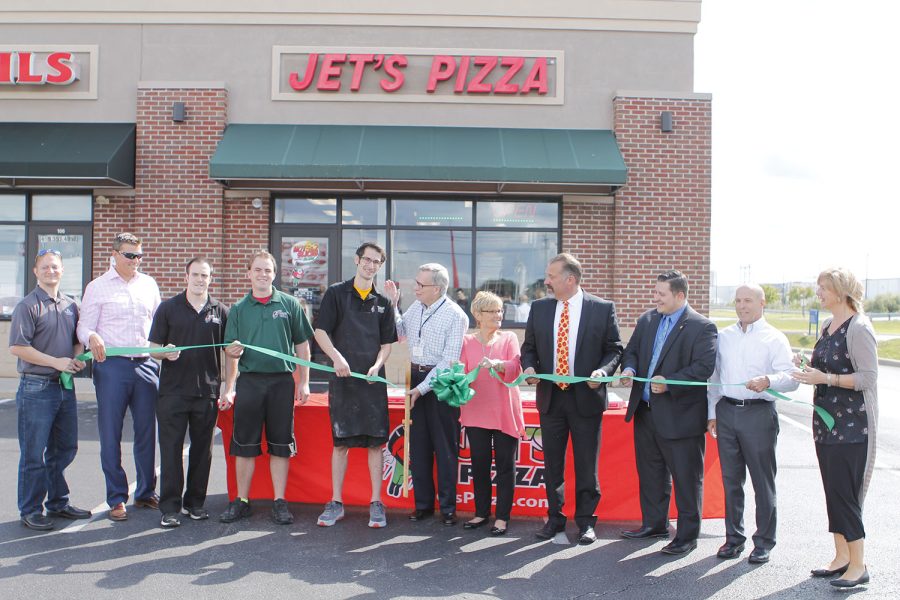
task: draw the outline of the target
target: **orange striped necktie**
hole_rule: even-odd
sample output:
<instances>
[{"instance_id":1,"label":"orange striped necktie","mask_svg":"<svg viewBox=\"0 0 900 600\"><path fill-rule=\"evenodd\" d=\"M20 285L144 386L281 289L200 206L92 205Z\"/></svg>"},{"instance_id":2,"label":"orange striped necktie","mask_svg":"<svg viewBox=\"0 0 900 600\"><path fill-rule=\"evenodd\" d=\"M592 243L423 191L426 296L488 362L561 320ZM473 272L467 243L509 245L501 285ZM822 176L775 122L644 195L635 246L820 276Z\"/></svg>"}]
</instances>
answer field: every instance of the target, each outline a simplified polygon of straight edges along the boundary
<instances>
[{"instance_id":1,"label":"orange striped necktie","mask_svg":"<svg viewBox=\"0 0 900 600\"><path fill-rule=\"evenodd\" d=\"M568 301L563 301L563 308L561 313L557 335L557 346L556 351L557 357L555 375L569 375L569 342L568 338L569 330L569 308ZM568 383L559 382L558 385L560 389L564 390L570 387Z\"/></svg>"}]
</instances>

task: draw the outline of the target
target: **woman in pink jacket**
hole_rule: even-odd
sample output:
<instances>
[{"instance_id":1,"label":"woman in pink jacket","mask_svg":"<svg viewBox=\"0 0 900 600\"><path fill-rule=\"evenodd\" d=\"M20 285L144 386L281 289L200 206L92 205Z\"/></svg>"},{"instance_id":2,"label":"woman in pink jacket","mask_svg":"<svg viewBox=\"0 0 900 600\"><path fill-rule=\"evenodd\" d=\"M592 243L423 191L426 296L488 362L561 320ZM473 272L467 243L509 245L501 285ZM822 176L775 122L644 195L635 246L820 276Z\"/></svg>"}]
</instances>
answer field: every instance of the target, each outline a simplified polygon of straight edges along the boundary
<instances>
[{"instance_id":1,"label":"woman in pink jacket","mask_svg":"<svg viewBox=\"0 0 900 600\"><path fill-rule=\"evenodd\" d=\"M518 441L524 434L524 421L518 387L508 388L489 374L492 367L507 383L515 380L521 372L519 342L514 332L500 331L503 315L503 305L501 299L493 293L481 291L471 301L471 309L479 331L465 336L460 359L467 372L480 365L483 369L471 386L476 395L461 408L460 422L466 429L471 455L475 501L475 517L463 525L466 530L480 527L488 522L491 506L491 477L492 447L496 468L497 496L495 523L489 533L497 537L506 533L514 496L515 480L515 460Z\"/></svg>"}]
</instances>

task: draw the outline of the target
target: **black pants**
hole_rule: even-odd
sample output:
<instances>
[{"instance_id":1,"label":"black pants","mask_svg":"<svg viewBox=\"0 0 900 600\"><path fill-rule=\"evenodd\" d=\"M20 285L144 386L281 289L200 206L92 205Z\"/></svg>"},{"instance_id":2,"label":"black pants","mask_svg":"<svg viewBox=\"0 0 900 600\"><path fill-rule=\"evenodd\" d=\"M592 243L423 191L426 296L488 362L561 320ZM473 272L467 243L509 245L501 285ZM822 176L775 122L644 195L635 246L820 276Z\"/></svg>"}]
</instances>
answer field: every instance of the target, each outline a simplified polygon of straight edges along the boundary
<instances>
[{"instance_id":1,"label":"black pants","mask_svg":"<svg viewBox=\"0 0 900 600\"><path fill-rule=\"evenodd\" d=\"M868 450L868 444L865 442L849 444L815 444L824 489L829 525L829 532L843 535L849 543L866 537L862 519L862 506L860 496L865 474Z\"/></svg>"},{"instance_id":2,"label":"black pants","mask_svg":"<svg viewBox=\"0 0 900 600\"><path fill-rule=\"evenodd\" d=\"M699 535L701 523L703 486L703 471L705 451L705 434L678 439L663 438L656 430L650 410L642 401L635 414L634 437L636 462L639 478L639 493L643 525L658 529L667 528L672 482L674 478L677 511L678 515L676 537L680 541L694 541Z\"/></svg>"},{"instance_id":3,"label":"black pants","mask_svg":"<svg viewBox=\"0 0 900 600\"><path fill-rule=\"evenodd\" d=\"M545 473L545 484L548 501L548 519L560 527L566 524L566 516L562 513L565 497L565 462L568 440L571 433L575 476L575 520L579 528L595 525L596 519L595 512L601 496L598 475L598 464L601 435L602 413L588 417L578 414L573 389L562 390L554 384L548 411L540 414L541 433L544 453Z\"/></svg>"},{"instance_id":4,"label":"black pants","mask_svg":"<svg viewBox=\"0 0 900 600\"><path fill-rule=\"evenodd\" d=\"M456 486L458 478L458 458L460 426L459 422L460 410L438 400L433 391L418 398L411 411L410 446L412 479L416 510L433 510L435 498L433 468L436 461L438 483L437 492L440 511L445 514L455 512L456 508ZM410 384L415 387L423 380L426 374L413 371Z\"/></svg>"},{"instance_id":5,"label":"black pants","mask_svg":"<svg viewBox=\"0 0 900 600\"><path fill-rule=\"evenodd\" d=\"M515 486L515 462L518 439L508 435L499 430L476 427L466 427L466 433L470 446L475 502L475 516L486 518L491 514L492 487L491 470L493 448L493 461L496 466L496 485L497 489L496 518L505 521L509 520L513 501Z\"/></svg>"},{"instance_id":6,"label":"black pants","mask_svg":"<svg viewBox=\"0 0 900 600\"><path fill-rule=\"evenodd\" d=\"M212 458L212 441L217 415L216 399L211 398L170 395L161 395L158 400L157 411L161 468L161 492L159 506L162 513L177 513L182 508L202 508L205 502ZM186 490L184 486L183 447L186 432L189 432L191 444L189 454Z\"/></svg>"}]
</instances>

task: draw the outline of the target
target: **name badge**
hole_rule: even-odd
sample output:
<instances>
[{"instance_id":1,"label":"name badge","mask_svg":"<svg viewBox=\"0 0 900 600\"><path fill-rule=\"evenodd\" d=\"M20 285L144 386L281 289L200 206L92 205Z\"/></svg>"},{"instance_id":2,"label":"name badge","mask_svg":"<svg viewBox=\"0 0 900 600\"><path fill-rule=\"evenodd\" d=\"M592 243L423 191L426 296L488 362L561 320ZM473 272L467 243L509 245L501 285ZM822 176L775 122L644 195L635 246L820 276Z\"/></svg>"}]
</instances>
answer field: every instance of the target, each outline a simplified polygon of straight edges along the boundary
<instances>
[{"instance_id":1,"label":"name badge","mask_svg":"<svg viewBox=\"0 0 900 600\"><path fill-rule=\"evenodd\" d=\"M417 364L421 364L420 361L424 359L424 349L420 346L413 346L411 350L411 355L412 361Z\"/></svg>"}]
</instances>

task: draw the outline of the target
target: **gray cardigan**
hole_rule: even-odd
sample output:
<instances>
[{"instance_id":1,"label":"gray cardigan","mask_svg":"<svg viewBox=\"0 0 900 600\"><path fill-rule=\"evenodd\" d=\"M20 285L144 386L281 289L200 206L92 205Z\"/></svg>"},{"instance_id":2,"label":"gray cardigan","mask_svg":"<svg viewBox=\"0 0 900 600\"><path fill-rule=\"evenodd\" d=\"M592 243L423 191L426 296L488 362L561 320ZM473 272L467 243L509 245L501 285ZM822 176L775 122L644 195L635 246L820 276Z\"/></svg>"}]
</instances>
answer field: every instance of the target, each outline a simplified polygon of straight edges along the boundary
<instances>
[{"instance_id":1,"label":"gray cardigan","mask_svg":"<svg viewBox=\"0 0 900 600\"><path fill-rule=\"evenodd\" d=\"M860 504L864 501L865 495L874 470L876 451L876 439L878 412L877 387L878 365L877 344L873 327L869 318L863 314L856 314L851 318L846 337L850 360L854 370L854 390L863 392L867 418L868 436L867 456L865 474L860 493ZM830 318L823 324L826 330L831 324Z\"/></svg>"}]
</instances>

